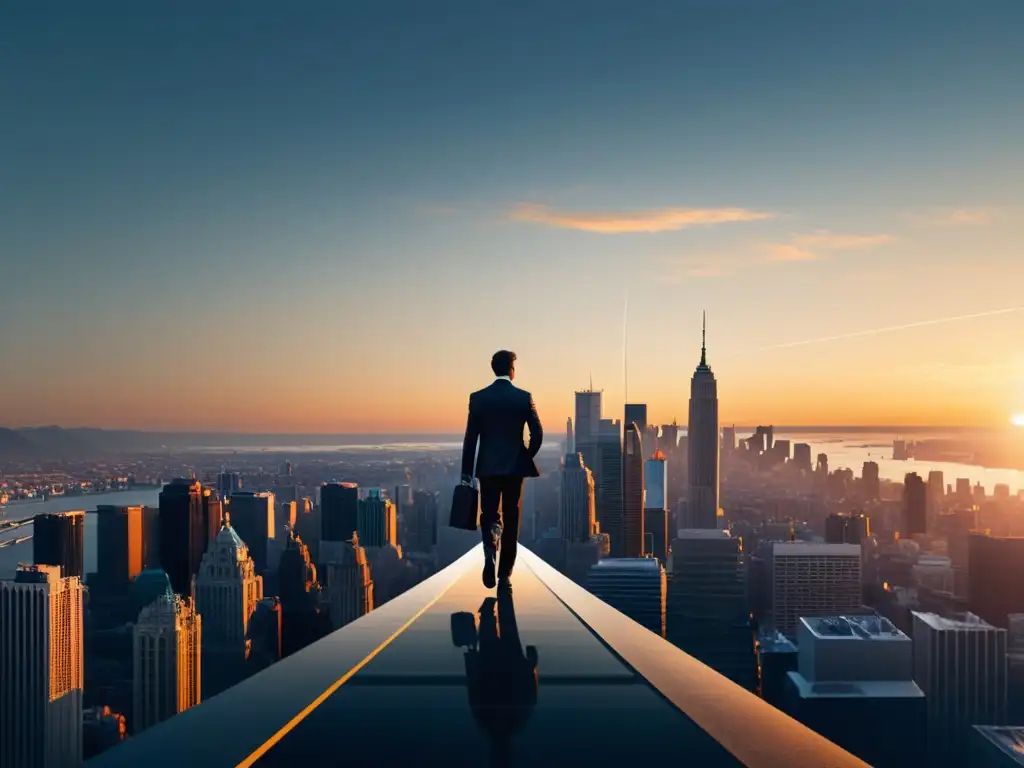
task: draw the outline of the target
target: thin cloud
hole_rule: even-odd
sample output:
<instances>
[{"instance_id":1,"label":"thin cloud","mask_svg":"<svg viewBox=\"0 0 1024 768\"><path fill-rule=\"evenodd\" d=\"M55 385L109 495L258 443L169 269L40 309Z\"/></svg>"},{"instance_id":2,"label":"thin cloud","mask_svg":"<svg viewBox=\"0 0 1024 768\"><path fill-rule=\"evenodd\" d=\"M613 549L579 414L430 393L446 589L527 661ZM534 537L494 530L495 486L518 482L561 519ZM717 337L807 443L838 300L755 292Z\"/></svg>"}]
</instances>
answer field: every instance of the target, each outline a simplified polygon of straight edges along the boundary
<instances>
[{"instance_id":1,"label":"thin cloud","mask_svg":"<svg viewBox=\"0 0 1024 768\"><path fill-rule=\"evenodd\" d=\"M511 220L600 234L660 233L685 229L690 227L771 219L775 214L741 208L668 208L634 211L559 211L540 204L523 203L514 207L509 214Z\"/></svg>"},{"instance_id":2,"label":"thin cloud","mask_svg":"<svg viewBox=\"0 0 1024 768\"><path fill-rule=\"evenodd\" d=\"M978 226L990 224L996 217L996 212L990 209L980 208L960 208L956 209L935 210L927 212L910 212L905 215L912 223L929 226Z\"/></svg>"},{"instance_id":3,"label":"thin cloud","mask_svg":"<svg viewBox=\"0 0 1024 768\"><path fill-rule=\"evenodd\" d=\"M705 279L725 277L735 274L737 264L734 260L720 256L702 256L700 257L686 257L668 258L663 261L663 269L654 275L655 279L662 283L673 284L678 284L691 279Z\"/></svg>"},{"instance_id":4,"label":"thin cloud","mask_svg":"<svg viewBox=\"0 0 1024 768\"><path fill-rule=\"evenodd\" d=\"M865 235L840 234L824 230L818 230L811 233L793 236L788 243L770 243L765 246L768 261L785 262L804 262L822 260L829 251L868 249L891 242L893 237L885 234Z\"/></svg>"},{"instance_id":5,"label":"thin cloud","mask_svg":"<svg viewBox=\"0 0 1024 768\"><path fill-rule=\"evenodd\" d=\"M820 256L792 244L768 244L768 257L770 261L786 262L813 261L820 259Z\"/></svg>"}]
</instances>

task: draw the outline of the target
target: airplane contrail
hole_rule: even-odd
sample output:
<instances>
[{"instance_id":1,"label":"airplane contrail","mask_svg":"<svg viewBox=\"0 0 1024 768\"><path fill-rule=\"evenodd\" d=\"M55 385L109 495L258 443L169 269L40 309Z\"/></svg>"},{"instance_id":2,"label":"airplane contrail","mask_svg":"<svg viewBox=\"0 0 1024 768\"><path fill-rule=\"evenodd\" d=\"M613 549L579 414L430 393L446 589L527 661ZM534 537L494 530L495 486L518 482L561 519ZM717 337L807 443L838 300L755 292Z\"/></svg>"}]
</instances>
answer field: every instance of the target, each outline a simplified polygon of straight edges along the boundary
<instances>
[{"instance_id":1,"label":"airplane contrail","mask_svg":"<svg viewBox=\"0 0 1024 768\"><path fill-rule=\"evenodd\" d=\"M766 346L738 354L784 349L814 344L891 332L929 326L1009 314L1024 311L1024 305L1006 308L914 322L809 339Z\"/></svg>"}]
</instances>

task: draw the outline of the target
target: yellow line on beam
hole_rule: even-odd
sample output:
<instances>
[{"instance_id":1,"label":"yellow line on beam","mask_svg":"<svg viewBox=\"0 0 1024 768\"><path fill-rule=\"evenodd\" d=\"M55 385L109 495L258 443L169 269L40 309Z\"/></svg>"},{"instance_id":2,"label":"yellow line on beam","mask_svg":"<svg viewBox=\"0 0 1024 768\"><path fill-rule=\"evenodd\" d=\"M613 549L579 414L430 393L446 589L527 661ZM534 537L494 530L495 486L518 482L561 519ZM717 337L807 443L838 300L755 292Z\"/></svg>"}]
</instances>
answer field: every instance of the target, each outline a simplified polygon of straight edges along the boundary
<instances>
[{"instance_id":1,"label":"yellow line on beam","mask_svg":"<svg viewBox=\"0 0 1024 768\"><path fill-rule=\"evenodd\" d=\"M424 613L429 609L458 581L463 577L461 573L392 634L362 660L338 679L246 758L239 763L235 768L250 768L263 756L293 730L319 706L372 660Z\"/></svg>"}]
</instances>

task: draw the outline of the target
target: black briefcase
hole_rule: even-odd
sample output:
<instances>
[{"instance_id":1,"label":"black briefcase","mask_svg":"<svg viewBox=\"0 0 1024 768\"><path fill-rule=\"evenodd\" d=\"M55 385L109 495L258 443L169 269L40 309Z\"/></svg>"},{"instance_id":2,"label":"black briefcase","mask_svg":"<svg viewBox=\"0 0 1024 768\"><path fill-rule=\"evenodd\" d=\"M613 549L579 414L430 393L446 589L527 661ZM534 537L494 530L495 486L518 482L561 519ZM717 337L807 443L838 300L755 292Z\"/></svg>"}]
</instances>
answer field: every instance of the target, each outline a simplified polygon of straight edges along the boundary
<instances>
[{"instance_id":1,"label":"black briefcase","mask_svg":"<svg viewBox=\"0 0 1024 768\"><path fill-rule=\"evenodd\" d=\"M450 526L458 529L474 531L478 529L479 507L479 492L474 486L459 484L454 490L450 515Z\"/></svg>"}]
</instances>

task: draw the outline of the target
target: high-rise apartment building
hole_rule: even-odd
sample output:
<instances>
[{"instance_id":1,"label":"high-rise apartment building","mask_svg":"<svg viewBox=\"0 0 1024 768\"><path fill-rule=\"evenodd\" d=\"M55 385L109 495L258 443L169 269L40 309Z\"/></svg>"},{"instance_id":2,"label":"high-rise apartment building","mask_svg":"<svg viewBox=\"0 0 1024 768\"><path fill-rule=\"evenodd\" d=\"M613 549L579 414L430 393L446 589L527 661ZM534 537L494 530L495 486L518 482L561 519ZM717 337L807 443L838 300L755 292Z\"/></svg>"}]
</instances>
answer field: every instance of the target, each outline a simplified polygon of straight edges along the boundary
<instances>
[{"instance_id":1,"label":"high-rise apartment building","mask_svg":"<svg viewBox=\"0 0 1024 768\"><path fill-rule=\"evenodd\" d=\"M258 602L263 599L263 579L257 574L254 562L242 540L230 525L225 524L204 556L194 586L195 608L202 619L202 651L203 689L208 698L232 686L245 676L246 640L249 622Z\"/></svg>"},{"instance_id":2,"label":"high-rise apartment building","mask_svg":"<svg viewBox=\"0 0 1024 768\"><path fill-rule=\"evenodd\" d=\"M258 575L266 575L270 562L270 551L276 535L275 516L275 497L273 493L267 492L238 491L232 495L228 508L230 520L230 526L245 545L254 563Z\"/></svg>"},{"instance_id":3,"label":"high-rise apartment building","mask_svg":"<svg viewBox=\"0 0 1024 768\"><path fill-rule=\"evenodd\" d=\"M166 572L176 593L188 596L193 578L198 572L202 556L206 549L208 538L203 515L203 498L201 484L193 479L179 478L164 486L159 496L159 539L161 568Z\"/></svg>"},{"instance_id":4,"label":"high-rise apartment building","mask_svg":"<svg viewBox=\"0 0 1024 768\"><path fill-rule=\"evenodd\" d=\"M62 577L74 576L81 580L84 578L84 535L85 511L74 511L36 515L33 524L33 540L34 563L38 565L52 565L60 567Z\"/></svg>"},{"instance_id":5,"label":"high-rise apartment building","mask_svg":"<svg viewBox=\"0 0 1024 768\"><path fill-rule=\"evenodd\" d=\"M338 629L354 621L372 611L374 607L374 584L365 551L356 535L347 545L338 561L333 561L327 565L329 575L327 580L329 584L330 617L334 629Z\"/></svg>"},{"instance_id":6,"label":"high-rise apartment building","mask_svg":"<svg viewBox=\"0 0 1024 768\"><path fill-rule=\"evenodd\" d=\"M645 553L644 524L644 459L641 432L636 423L628 423L625 428L623 448L623 500L621 545L616 546L616 538L610 530L613 555L625 557L642 557Z\"/></svg>"},{"instance_id":7,"label":"high-rise apartment building","mask_svg":"<svg viewBox=\"0 0 1024 768\"><path fill-rule=\"evenodd\" d=\"M666 580L664 568L654 558L611 558L602 560L590 568L587 580L587 589L597 597L643 626L661 636L665 637Z\"/></svg>"},{"instance_id":8,"label":"high-rise apartment building","mask_svg":"<svg viewBox=\"0 0 1024 768\"><path fill-rule=\"evenodd\" d=\"M774 618L777 629L789 637L795 637L800 618L828 615L856 614L861 612L861 547L855 544L822 544L806 542L783 542L772 545L773 601Z\"/></svg>"},{"instance_id":9,"label":"high-rise apartment building","mask_svg":"<svg viewBox=\"0 0 1024 768\"><path fill-rule=\"evenodd\" d=\"M0 581L0 748L0 765L4 768L79 768L82 758L83 655L83 587L78 576L62 577L60 565L19 566L13 581Z\"/></svg>"},{"instance_id":10,"label":"high-rise apartment building","mask_svg":"<svg viewBox=\"0 0 1024 768\"><path fill-rule=\"evenodd\" d=\"M97 508L97 578L107 587L124 589L144 569L145 540L143 510L142 506L124 506L102 505Z\"/></svg>"},{"instance_id":11,"label":"high-rise apartment building","mask_svg":"<svg viewBox=\"0 0 1024 768\"><path fill-rule=\"evenodd\" d=\"M201 662L202 622L191 597L185 598L168 591L142 610L134 627L133 642L133 689L134 705L133 729L136 734L201 702Z\"/></svg>"},{"instance_id":12,"label":"high-rise apartment building","mask_svg":"<svg viewBox=\"0 0 1024 768\"><path fill-rule=\"evenodd\" d=\"M689 487L688 498L688 516L693 528L714 529L719 527L719 473L720 447L717 384L713 373L706 360L706 342L702 336L701 358L691 381L691 393L689 405L688 446Z\"/></svg>"},{"instance_id":13,"label":"high-rise apartment building","mask_svg":"<svg viewBox=\"0 0 1024 768\"><path fill-rule=\"evenodd\" d=\"M559 522L560 536L564 541L573 543L588 542L595 531L596 515L596 491L592 471L585 466L581 453L566 455L560 492L560 505Z\"/></svg>"},{"instance_id":14,"label":"high-rise apartment building","mask_svg":"<svg viewBox=\"0 0 1024 768\"><path fill-rule=\"evenodd\" d=\"M973 724L1005 725L1007 710L1007 633L1005 629L995 628L972 613L959 618L944 618L932 613L913 612L914 678L927 697L927 765L933 768L951 768L968 765L967 752Z\"/></svg>"},{"instance_id":15,"label":"high-rise apartment building","mask_svg":"<svg viewBox=\"0 0 1024 768\"><path fill-rule=\"evenodd\" d=\"M797 443L793 445L793 453L792 464L798 469L808 473L812 472L812 458L811 445L804 443Z\"/></svg>"},{"instance_id":16,"label":"high-rise apartment building","mask_svg":"<svg viewBox=\"0 0 1024 768\"><path fill-rule=\"evenodd\" d=\"M668 507L667 462L665 454L658 449L651 458L644 462L644 536L651 539L651 552L664 566L667 560L670 538L668 530Z\"/></svg>"}]
</instances>

